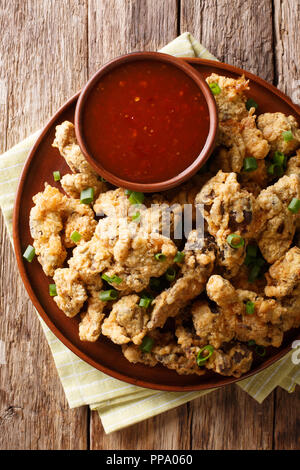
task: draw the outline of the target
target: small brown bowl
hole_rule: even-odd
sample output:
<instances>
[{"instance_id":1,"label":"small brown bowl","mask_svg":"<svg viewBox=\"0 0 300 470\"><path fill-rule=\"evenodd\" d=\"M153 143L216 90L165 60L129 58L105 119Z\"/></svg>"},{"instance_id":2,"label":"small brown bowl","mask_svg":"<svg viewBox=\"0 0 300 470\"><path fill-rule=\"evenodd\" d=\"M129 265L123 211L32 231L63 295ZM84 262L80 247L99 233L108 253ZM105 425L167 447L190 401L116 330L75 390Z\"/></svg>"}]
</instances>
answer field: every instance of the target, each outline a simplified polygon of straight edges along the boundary
<instances>
[{"instance_id":1,"label":"small brown bowl","mask_svg":"<svg viewBox=\"0 0 300 470\"><path fill-rule=\"evenodd\" d=\"M80 146L83 153L90 164L99 175L114 185L120 187L124 187L132 190L144 192L154 192L166 190L176 186L180 184L188 179L199 170L209 157L214 149L218 123L217 110L214 98L205 80L192 66L182 59L179 59L169 55L155 52L139 52L125 55L117 58L104 65L89 81L83 89L81 93L76 107L75 120L76 135ZM89 102L93 101L93 98L89 99L93 91L95 91L100 79L115 69L136 61L155 61L160 63L169 64L183 71L196 85L206 106L204 111L203 118L208 120L206 139L199 153L191 163L177 174L171 176L164 180L147 182L127 180L127 178L118 175L109 170L96 158L95 153L91 149L91 145L92 135L87 138L85 130L85 116L92 110L88 106Z\"/></svg>"}]
</instances>

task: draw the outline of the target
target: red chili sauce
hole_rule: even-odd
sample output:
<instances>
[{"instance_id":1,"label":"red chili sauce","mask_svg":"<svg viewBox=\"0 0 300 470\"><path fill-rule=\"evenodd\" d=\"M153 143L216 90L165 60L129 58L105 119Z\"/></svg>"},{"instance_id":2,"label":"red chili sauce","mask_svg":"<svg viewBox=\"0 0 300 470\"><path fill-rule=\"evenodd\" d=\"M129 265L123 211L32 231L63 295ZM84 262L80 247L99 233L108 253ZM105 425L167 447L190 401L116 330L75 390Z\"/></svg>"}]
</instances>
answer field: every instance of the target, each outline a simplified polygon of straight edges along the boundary
<instances>
[{"instance_id":1,"label":"red chili sauce","mask_svg":"<svg viewBox=\"0 0 300 470\"><path fill-rule=\"evenodd\" d=\"M83 130L89 150L105 169L119 177L128 181L143 183L152 183L164 181L179 174L195 160L203 148L209 131L209 113L205 99L194 81L178 68L172 65L150 60L151 61L138 61L122 65L102 77L87 99Z\"/></svg>"}]
</instances>

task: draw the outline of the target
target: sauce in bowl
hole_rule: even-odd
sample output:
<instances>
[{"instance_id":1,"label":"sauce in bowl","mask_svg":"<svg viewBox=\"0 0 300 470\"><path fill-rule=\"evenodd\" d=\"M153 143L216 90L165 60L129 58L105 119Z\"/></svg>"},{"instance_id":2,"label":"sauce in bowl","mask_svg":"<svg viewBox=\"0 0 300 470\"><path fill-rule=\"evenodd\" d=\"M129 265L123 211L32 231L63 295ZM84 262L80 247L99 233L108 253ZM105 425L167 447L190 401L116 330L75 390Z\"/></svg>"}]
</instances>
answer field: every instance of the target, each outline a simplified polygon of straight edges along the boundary
<instances>
[{"instance_id":1,"label":"sauce in bowl","mask_svg":"<svg viewBox=\"0 0 300 470\"><path fill-rule=\"evenodd\" d=\"M157 61L144 61L130 62L119 66L102 77L88 95L83 116L83 132L90 151L106 170L128 181L143 183L155 183L171 178L180 173L190 165L200 153L205 143L209 130L209 114L205 98L194 81L180 69L172 65Z\"/></svg>"}]
</instances>

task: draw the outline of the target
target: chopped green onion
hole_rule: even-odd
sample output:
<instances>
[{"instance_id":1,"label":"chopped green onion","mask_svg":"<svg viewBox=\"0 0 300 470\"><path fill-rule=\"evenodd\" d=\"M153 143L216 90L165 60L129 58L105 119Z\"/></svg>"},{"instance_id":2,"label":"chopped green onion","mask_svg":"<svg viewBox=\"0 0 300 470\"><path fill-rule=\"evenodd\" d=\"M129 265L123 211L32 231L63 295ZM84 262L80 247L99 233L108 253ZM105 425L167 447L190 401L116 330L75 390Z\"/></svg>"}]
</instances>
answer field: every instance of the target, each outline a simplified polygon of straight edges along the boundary
<instances>
[{"instance_id":1,"label":"chopped green onion","mask_svg":"<svg viewBox=\"0 0 300 470\"><path fill-rule=\"evenodd\" d=\"M100 300L104 301L115 300L118 298L118 293L116 290L110 289L112 290L100 291L99 296Z\"/></svg>"},{"instance_id":2,"label":"chopped green onion","mask_svg":"<svg viewBox=\"0 0 300 470\"><path fill-rule=\"evenodd\" d=\"M247 248L247 255L248 255L253 258L255 258L257 255L257 245L248 245Z\"/></svg>"},{"instance_id":3,"label":"chopped green onion","mask_svg":"<svg viewBox=\"0 0 300 470\"><path fill-rule=\"evenodd\" d=\"M156 254L155 255L155 259L162 262L166 260L166 256L162 253L158 253Z\"/></svg>"},{"instance_id":4,"label":"chopped green onion","mask_svg":"<svg viewBox=\"0 0 300 470\"><path fill-rule=\"evenodd\" d=\"M132 190L130 190L126 189L125 191L125 195L129 196L132 192Z\"/></svg>"},{"instance_id":5,"label":"chopped green onion","mask_svg":"<svg viewBox=\"0 0 300 470\"><path fill-rule=\"evenodd\" d=\"M81 191L80 198L80 202L84 204L90 204L94 199L94 188L90 187L86 189Z\"/></svg>"},{"instance_id":6,"label":"chopped green onion","mask_svg":"<svg viewBox=\"0 0 300 470\"><path fill-rule=\"evenodd\" d=\"M253 157L248 157L244 159L243 168L244 171L249 172L256 170L258 167L257 160Z\"/></svg>"},{"instance_id":7,"label":"chopped green onion","mask_svg":"<svg viewBox=\"0 0 300 470\"><path fill-rule=\"evenodd\" d=\"M200 349L197 355L197 359L196 360L199 367L203 365L212 355L214 351L214 347L210 345L207 345ZM204 351L208 351L208 354L205 356L201 355Z\"/></svg>"},{"instance_id":8,"label":"chopped green onion","mask_svg":"<svg viewBox=\"0 0 300 470\"><path fill-rule=\"evenodd\" d=\"M151 338L147 336L146 335L143 339L142 343L140 347L141 351L145 353L150 353L154 345L154 340Z\"/></svg>"},{"instance_id":9,"label":"chopped green onion","mask_svg":"<svg viewBox=\"0 0 300 470\"><path fill-rule=\"evenodd\" d=\"M54 171L53 173L54 181L60 181L61 178L60 171Z\"/></svg>"},{"instance_id":10,"label":"chopped green onion","mask_svg":"<svg viewBox=\"0 0 300 470\"><path fill-rule=\"evenodd\" d=\"M155 291L159 289L160 287L160 279L158 278L153 278L155 277L151 278L150 277L150 281L149 283L150 289L154 290Z\"/></svg>"},{"instance_id":11,"label":"chopped green onion","mask_svg":"<svg viewBox=\"0 0 300 470\"><path fill-rule=\"evenodd\" d=\"M80 241L82 237L82 235L78 232L76 231L77 230L73 231L70 237L72 240L72 241L76 243Z\"/></svg>"},{"instance_id":12,"label":"chopped green onion","mask_svg":"<svg viewBox=\"0 0 300 470\"><path fill-rule=\"evenodd\" d=\"M290 203L288 207L288 208L292 213L297 214L299 212L300 206L300 200L296 198L293 198Z\"/></svg>"},{"instance_id":13,"label":"chopped green onion","mask_svg":"<svg viewBox=\"0 0 300 470\"><path fill-rule=\"evenodd\" d=\"M132 219L132 221L139 222L140 220L140 213L139 211L137 212L131 217Z\"/></svg>"},{"instance_id":14,"label":"chopped green onion","mask_svg":"<svg viewBox=\"0 0 300 470\"><path fill-rule=\"evenodd\" d=\"M176 270L173 268L168 268L165 275L166 279L170 282L173 282L176 276Z\"/></svg>"},{"instance_id":15,"label":"chopped green onion","mask_svg":"<svg viewBox=\"0 0 300 470\"><path fill-rule=\"evenodd\" d=\"M227 242L231 247L236 249L241 247L244 246L244 240L240 235L236 234L229 234L226 240Z\"/></svg>"},{"instance_id":16,"label":"chopped green onion","mask_svg":"<svg viewBox=\"0 0 300 470\"><path fill-rule=\"evenodd\" d=\"M260 273L261 268L260 267L258 264L255 264L252 268L249 275L248 280L251 283L255 281L258 277Z\"/></svg>"},{"instance_id":17,"label":"chopped green onion","mask_svg":"<svg viewBox=\"0 0 300 470\"><path fill-rule=\"evenodd\" d=\"M100 180L102 182L106 182L106 181L101 175Z\"/></svg>"},{"instance_id":18,"label":"chopped green onion","mask_svg":"<svg viewBox=\"0 0 300 470\"><path fill-rule=\"evenodd\" d=\"M30 264L35 256L35 248L33 246L29 245L28 245L24 253L23 252L23 256Z\"/></svg>"},{"instance_id":19,"label":"chopped green onion","mask_svg":"<svg viewBox=\"0 0 300 470\"><path fill-rule=\"evenodd\" d=\"M129 202L132 204L142 204L144 200L144 194L140 192L131 191L129 194Z\"/></svg>"},{"instance_id":20,"label":"chopped green onion","mask_svg":"<svg viewBox=\"0 0 300 470\"><path fill-rule=\"evenodd\" d=\"M258 105L253 98L249 98L246 103L246 108L249 112L252 107L254 107L256 110L258 107Z\"/></svg>"},{"instance_id":21,"label":"chopped green onion","mask_svg":"<svg viewBox=\"0 0 300 470\"><path fill-rule=\"evenodd\" d=\"M246 312L248 315L252 315L253 314L255 310L255 306L254 302L250 301L247 301L246 304Z\"/></svg>"},{"instance_id":22,"label":"chopped green onion","mask_svg":"<svg viewBox=\"0 0 300 470\"><path fill-rule=\"evenodd\" d=\"M259 356L264 357L266 354L266 349L265 347L260 345L256 345L255 351Z\"/></svg>"},{"instance_id":23,"label":"chopped green onion","mask_svg":"<svg viewBox=\"0 0 300 470\"><path fill-rule=\"evenodd\" d=\"M178 251L174 258L174 262L177 263L182 263L184 259L185 255L183 252Z\"/></svg>"},{"instance_id":24,"label":"chopped green onion","mask_svg":"<svg viewBox=\"0 0 300 470\"><path fill-rule=\"evenodd\" d=\"M220 86L215 82L211 83L210 82L209 86L214 96L215 95L220 94L221 90Z\"/></svg>"},{"instance_id":25,"label":"chopped green onion","mask_svg":"<svg viewBox=\"0 0 300 470\"><path fill-rule=\"evenodd\" d=\"M56 284L49 284L49 292L50 296L55 297L53 296L57 296Z\"/></svg>"},{"instance_id":26,"label":"chopped green onion","mask_svg":"<svg viewBox=\"0 0 300 470\"><path fill-rule=\"evenodd\" d=\"M282 152L277 151L274 153L273 160L274 164L280 166L286 166L286 162L287 158L286 157Z\"/></svg>"},{"instance_id":27,"label":"chopped green onion","mask_svg":"<svg viewBox=\"0 0 300 470\"><path fill-rule=\"evenodd\" d=\"M153 299L154 298L144 295L143 295L140 300L139 305L139 306L147 309L151 304Z\"/></svg>"},{"instance_id":28,"label":"chopped green onion","mask_svg":"<svg viewBox=\"0 0 300 470\"><path fill-rule=\"evenodd\" d=\"M102 279L109 283L111 283L120 284L122 281L122 279L116 275L112 276L114 277L109 277L108 275L104 274L100 277L102 277Z\"/></svg>"},{"instance_id":29,"label":"chopped green onion","mask_svg":"<svg viewBox=\"0 0 300 470\"><path fill-rule=\"evenodd\" d=\"M247 344L249 345L247 346L251 346L249 347L256 345L256 344L255 340L249 340Z\"/></svg>"},{"instance_id":30,"label":"chopped green onion","mask_svg":"<svg viewBox=\"0 0 300 470\"><path fill-rule=\"evenodd\" d=\"M284 131L282 134L282 136L285 142L288 142L294 139L293 134L291 130L287 131Z\"/></svg>"}]
</instances>

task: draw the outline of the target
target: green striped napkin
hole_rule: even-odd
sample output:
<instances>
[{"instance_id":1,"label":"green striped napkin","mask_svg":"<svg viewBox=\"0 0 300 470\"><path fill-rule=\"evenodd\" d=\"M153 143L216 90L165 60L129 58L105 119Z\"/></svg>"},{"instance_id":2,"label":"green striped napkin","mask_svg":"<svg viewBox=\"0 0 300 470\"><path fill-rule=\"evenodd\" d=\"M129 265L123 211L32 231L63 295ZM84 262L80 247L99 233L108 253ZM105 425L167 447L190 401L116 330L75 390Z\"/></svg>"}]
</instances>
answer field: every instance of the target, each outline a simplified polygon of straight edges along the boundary
<instances>
[{"instance_id":1,"label":"green striped napkin","mask_svg":"<svg viewBox=\"0 0 300 470\"><path fill-rule=\"evenodd\" d=\"M39 317L48 342L70 407L77 407L88 404L92 410L97 410L101 419L105 432L110 433L166 411L211 392L213 390L198 392L163 392L146 389L125 383L110 377L98 371L77 357L57 339L45 324ZM19 177L25 160L38 135L38 131L0 157L0 204L10 238L12 233L12 214L15 194ZM291 362L291 352L282 359L267 369L247 379L240 381L237 385L247 392L260 403L279 385L290 392L294 390L296 384L300 384L300 368ZM161 51L175 56L198 57L216 60L190 33L186 32L164 47Z\"/></svg>"}]
</instances>

